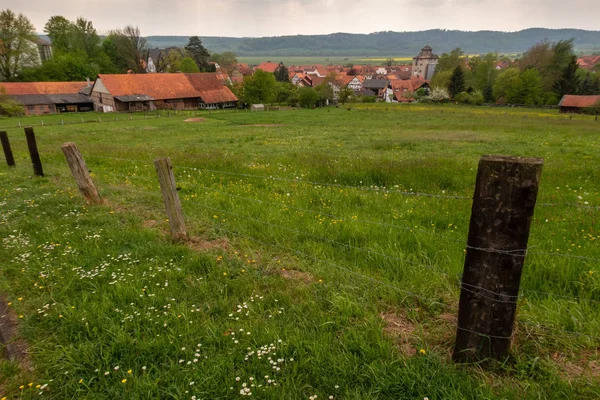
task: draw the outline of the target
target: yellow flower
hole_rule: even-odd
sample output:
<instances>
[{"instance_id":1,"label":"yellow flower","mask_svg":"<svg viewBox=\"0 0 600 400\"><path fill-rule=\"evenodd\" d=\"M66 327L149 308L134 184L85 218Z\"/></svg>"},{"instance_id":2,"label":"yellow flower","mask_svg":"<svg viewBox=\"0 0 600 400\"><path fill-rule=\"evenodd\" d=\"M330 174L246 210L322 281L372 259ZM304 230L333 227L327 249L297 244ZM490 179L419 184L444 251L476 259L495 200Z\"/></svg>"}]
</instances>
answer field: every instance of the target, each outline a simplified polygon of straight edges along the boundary
<instances>
[{"instance_id":1,"label":"yellow flower","mask_svg":"<svg viewBox=\"0 0 600 400\"><path fill-rule=\"evenodd\" d=\"M131 369L127 371L128 374L132 374L132 370Z\"/></svg>"},{"instance_id":2,"label":"yellow flower","mask_svg":"<svg viewBox=\"0 0 600 400\"><path fill-rule=\"evenodd\" d=\"M33 386L33 382L30 382L28 385L29 387Z\"/></svg>"},{"instance_id":3,"label":"yellow flower","mask_svg":"<svg viewBox=\"0 0 600 400\"><path fill-rule=\"evenodd\" d=\"M127 381L127 379L124 379L121 381L124 385Z\"/></svg>"},{"instance_id":4,"label":"yellow flower","mask_svg":"<svg viewBox=\"0 0 600 400\"><path fill-rule=\"evenodd\" d=\"M23 315L19 315L19 319L23 319L25 317Z\"/></svg>"},{"instance_id":5,"label":"yellow flower","mask_svg":"<svg viewBox=\"0 0 600 400\"><path fill-rule=\"evenodd\" d=\"M21 297L20 297L16 300L21 301L24 299Z\"/></svg>"},{"instance_id":6,"label":"yellow flower","mask_svg":"<svg viewBox=\"0 0 600 400\"><path fill-rule=\"evenodd\" d=\"M418 352L422 355L425 355L426 354L426 350L424 349L422 349Z\"/></svg>"},{"instance_id":7,"label":"yellow flower","mask_svg":"<svg viewBox=\"0 0 600 400\"><path fill-rule=\"evenodd\" d=\"M225 272L223 272L223 275L226 276L228 274Z\"/></svg>"},{"instance_id":8,"label":"yellow flower","mask_svg":"<svg viewBox=\"0 0 600 400\"><path fill-rule=\"evenodd\" d=\"M24 385L22 385L18 388L20 389L24 389Z\"/></svg>"},{"instance_id":9,"label":"yellow flower","mask_svg":"<svg viewBox=\"0 0 600 400\"><path fill-rule=\"evenodd\" d=\"M82 384L83 383L83 379L81 378L78 383Z\"/></svg>"}]
</instances>

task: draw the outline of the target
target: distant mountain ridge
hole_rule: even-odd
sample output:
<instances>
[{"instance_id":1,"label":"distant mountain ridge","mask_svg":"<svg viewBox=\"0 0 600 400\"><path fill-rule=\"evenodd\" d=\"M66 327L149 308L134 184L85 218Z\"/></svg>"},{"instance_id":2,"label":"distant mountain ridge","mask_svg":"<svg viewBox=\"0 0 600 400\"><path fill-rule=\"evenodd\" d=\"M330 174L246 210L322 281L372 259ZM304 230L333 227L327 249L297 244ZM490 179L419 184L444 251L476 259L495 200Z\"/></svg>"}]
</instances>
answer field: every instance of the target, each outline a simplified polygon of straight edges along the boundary
<instances>
[{"instance_id":1,"label":"distant mountain ridge","mask_svg":"<svg viewBox=\"0 0 600 400\"><path fill-rule=\"evenodd\" d=\"M555 41L574 38L576 51L587 52L600 52L600 31L590 31L574 29L554 29L532 28L516 32L508 32L486 31L472 32L452 30L431 30L415 32L381 32L366 34L337 33L325 35L305 35L253 38L211 37L202 37L204 45L213 52L232 51L241 56L359 56L416 55L425 44L431 45L436 53L440 54L459 47L469 54L496 52L503 54L524 52L534 44L543 40ZM147 39L151 47L185 46L188 36L149 36Z\"/></svg>"},{"instance_id":2,"label":"distant mountain ridge","mask_svg":"<svg viewBox=\"0 0 600 400\"><path fill-rule=\"evenodd\" d=\"M496 52L503 54L521 53L542 40L556 41L566 39L575 39L575 49L579 52L591 52L600 53L600 31L591 31L575 29L559 29L531 28L515 32L481 31L475 32L438 29L414 32L379 32L368 34L337 33L324 35L303 35L254 38L216 37L212 36L201 37L205 46L213 52L233 51L240 56L263 56L267 57L282 56L401 56L416 55L424 45L430 44L438 55L459 47L469 54ZM148 43L151 48L163 48L172 46L183 47L187 43L189 36L147 36Z\"/></svg>"}]
</instances>

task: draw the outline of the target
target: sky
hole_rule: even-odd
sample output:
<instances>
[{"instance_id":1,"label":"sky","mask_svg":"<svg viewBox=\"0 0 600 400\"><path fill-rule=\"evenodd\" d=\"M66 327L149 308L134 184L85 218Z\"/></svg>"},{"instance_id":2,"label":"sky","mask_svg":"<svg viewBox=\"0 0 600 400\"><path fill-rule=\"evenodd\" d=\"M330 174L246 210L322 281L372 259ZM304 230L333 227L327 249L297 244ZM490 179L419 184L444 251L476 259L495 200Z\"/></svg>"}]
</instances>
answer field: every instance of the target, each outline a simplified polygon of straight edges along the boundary
<instances>
[{"instance_id":1,"label":"sky","mask_svg":"<svg viewBox=\"0 0 600 400\"><path fill-rule=\"evenodd\" d=\"M61 15L73 20L80 16L92 21L97 30L102 33L131 24L139 27L144 36L157 35L180 35L254 37L307 34L324 34L340 32L355 33L369 33L381 31L417 31L429 29L453 29L471 31L484 30L515 31L533 27L600 30L600 0L355 0L113 0L3 0L0 9L8 9L25 14L34 24L38 32L42 34L44 25L50 16Z\"/></svg>"}]
</instances>

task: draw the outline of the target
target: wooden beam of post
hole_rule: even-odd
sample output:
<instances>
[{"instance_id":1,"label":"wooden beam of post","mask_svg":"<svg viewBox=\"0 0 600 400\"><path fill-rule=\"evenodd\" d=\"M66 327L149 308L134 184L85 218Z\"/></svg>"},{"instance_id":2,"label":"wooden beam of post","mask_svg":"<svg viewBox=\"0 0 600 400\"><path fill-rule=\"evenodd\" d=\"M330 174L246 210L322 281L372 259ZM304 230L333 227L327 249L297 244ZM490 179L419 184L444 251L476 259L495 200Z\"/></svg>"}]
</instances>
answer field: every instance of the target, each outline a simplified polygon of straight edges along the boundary
<instances>
[{"instance_id":1,"label":"wooden beam of post","mask_svg":"<svg viewBox=\"0 0 600 400\"><path fill-rule=\"evenodd\" d=\"M3 149L6 160L8 166L15 166L15 163L12 151L8 137L7 132L5 131L0 131L0 139Z\"/></svg>"},{"instance_id":2,"label":"wooden beam of post","mask_svg":"<svg viewBox=\"0 0 600 400\"><path fill-rule=\"evenodd\" d=\"M543 163L543 159L497 156L485 156L480 159L473 202L459 306L457 334L453 357L455 362L475 362L492 359L503 360L508 356L517 304L521 275L524 264L531 223L537 198Z\"/></svg>"},{"instance_id":3,"label":"wooden beam of post","mask_svg":"<svg viewBox=\"0 0 600 400\"><path fill-rule=\"evenodd\" d=\"M34 131L32 126L24 128L26 136L27 143L33 167L34 173L37 176L44 176L42 165L38 150Z\"/></svg>"},{"instance_id":4,"label":"wooden beam of post","mask_svg":"<svg viewBox=\"0 0 600 400\"><path fill-rule=\"evenodd\" d=\"M187 233L186 229L180 201L177 191L172 165L169 158L155 159L155 166L159 179L167 216L170 224L172 239L175 241L182 241L187 239Z\"/></svg>"},{"instance_id":5,"label":"wooden beam of post","mask_svg":"<svg viewBox=\"0 0 600 400\"><path fill-rule=\"evenodd\" d=\"M75 143L64 143L61 147L77 185L86 202L90 204L100 204L102 203L96 187L90 175L84 159Z\"/></svg>"}]
</instances>

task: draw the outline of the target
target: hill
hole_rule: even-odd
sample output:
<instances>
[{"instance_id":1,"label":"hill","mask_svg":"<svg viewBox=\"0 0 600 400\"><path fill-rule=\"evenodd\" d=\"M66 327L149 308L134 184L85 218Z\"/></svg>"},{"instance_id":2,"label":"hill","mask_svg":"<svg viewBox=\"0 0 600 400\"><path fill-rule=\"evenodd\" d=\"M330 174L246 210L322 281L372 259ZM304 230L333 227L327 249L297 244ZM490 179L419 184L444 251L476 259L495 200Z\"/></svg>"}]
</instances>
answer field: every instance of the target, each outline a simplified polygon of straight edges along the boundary
<instances>
[{"instance_id":1,"label":"hill","mask_svg":"<svg viewBox=\"0 0 600 400\"><path fill-rule=\"evenodd\" d=\"M433 46L436 53L443 53L458 47L471 54L495 51L502 54L520 53L525 51L535 43L544 40L554 41L574 38L576 50L580 52L600 52L600 31L589 31L574 29L553 29L534 28L515 32L482 31L474 32L451 30L431 30L416 32L379 32L368 34L337 33L325 35L304 35L252 38L212 37L202 37L205 46L215 52L233 51L240 56L362 56L414 55L426 44ZM185 46L188 36L148 36L148 42L152 47Z\"/></svg>"}]
</instances>

